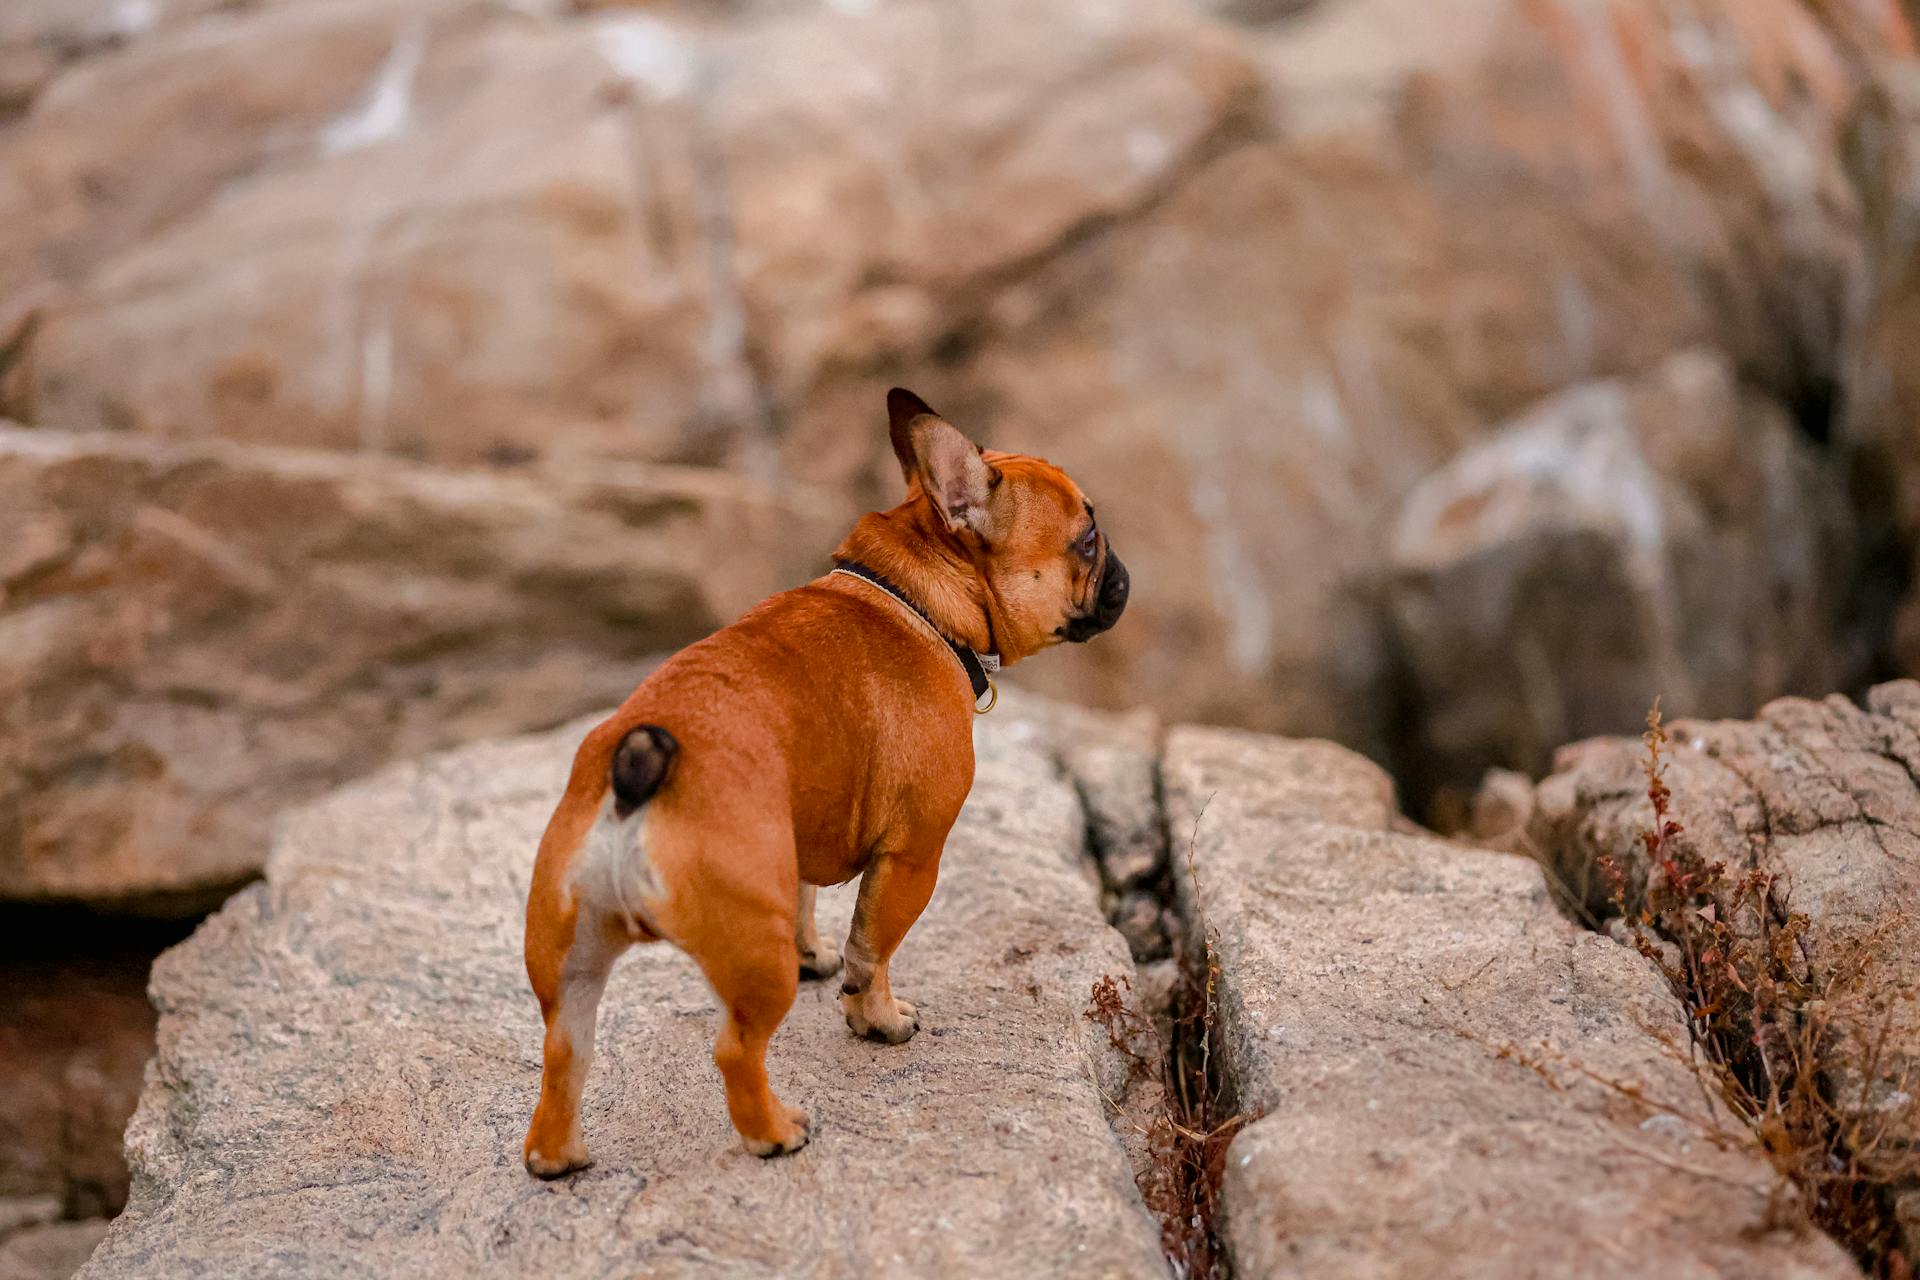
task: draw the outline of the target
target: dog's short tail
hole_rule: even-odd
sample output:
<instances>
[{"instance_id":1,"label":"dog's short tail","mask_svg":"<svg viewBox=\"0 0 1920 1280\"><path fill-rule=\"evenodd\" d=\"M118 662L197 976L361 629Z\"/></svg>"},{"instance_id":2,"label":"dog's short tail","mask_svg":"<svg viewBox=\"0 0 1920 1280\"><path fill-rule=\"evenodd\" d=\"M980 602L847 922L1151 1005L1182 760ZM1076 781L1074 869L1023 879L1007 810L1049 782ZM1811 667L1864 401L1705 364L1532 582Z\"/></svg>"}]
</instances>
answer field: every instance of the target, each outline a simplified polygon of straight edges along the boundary
<instances>
[{"instance_id":1,"label":"dog's short tail","mask_svg":"<svg viewBox=\"0 0 1920 1280\"><path fill-rule=\"evenodd\" d=\"M657 793L667 780L679 750L679 744L670 732L658 725L642 724L631 730L616 749L612 758L610 782L615 799L615 814L623 820L636 811Z\"/></svg>"}]
</instances>

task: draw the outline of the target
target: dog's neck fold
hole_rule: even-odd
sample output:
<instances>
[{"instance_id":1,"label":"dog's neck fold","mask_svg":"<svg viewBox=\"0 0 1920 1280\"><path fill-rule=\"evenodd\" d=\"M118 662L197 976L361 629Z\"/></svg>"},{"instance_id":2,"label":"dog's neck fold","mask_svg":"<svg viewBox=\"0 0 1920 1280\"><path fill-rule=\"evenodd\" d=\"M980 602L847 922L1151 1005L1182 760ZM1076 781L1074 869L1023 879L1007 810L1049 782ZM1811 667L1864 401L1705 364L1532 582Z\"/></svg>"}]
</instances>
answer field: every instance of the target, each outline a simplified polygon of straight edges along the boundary
<instances>
[{"instance_id":1,"label":"dog's neck fold","mask_svg":"<svg viewBox=\"0 0 1920 1280\"><path fill-rule=\"evenodd\" d=\"M999 649L1002 629L995 625L992 594L983 573L961 548L952 544L929 500L916 489L907 502L887 511L865 514L833 555L836 560L859 562L886 578L914 603L943 635L981 655L998 655L1002 665L1010 665L1020 656Z\"/></svg>"}]
</instances>

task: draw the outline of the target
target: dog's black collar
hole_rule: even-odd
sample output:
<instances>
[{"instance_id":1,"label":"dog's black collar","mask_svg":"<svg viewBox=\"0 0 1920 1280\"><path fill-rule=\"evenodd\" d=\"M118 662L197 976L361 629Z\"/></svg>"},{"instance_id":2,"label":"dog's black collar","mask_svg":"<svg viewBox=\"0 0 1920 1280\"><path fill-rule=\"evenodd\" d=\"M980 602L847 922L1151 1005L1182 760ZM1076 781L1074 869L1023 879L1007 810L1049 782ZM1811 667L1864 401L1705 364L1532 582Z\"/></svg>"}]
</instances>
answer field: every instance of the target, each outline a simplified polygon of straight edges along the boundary
<instances>
[{"instance_id":1,"label":"dog's black collar","mask_svg":"<svg viewBox=\"0 0 1920 1280\"><path fill-rule=\"evenodd\" d=\"M862 579L883 591L913 611L948 645L968 677L976 704L990 689L989 673L999 670L1000 660L997 654L980 654L948 637L932 620L923 608L883 575L857 561L835 560L835 571Z\"/></svg>"}]
</instances>

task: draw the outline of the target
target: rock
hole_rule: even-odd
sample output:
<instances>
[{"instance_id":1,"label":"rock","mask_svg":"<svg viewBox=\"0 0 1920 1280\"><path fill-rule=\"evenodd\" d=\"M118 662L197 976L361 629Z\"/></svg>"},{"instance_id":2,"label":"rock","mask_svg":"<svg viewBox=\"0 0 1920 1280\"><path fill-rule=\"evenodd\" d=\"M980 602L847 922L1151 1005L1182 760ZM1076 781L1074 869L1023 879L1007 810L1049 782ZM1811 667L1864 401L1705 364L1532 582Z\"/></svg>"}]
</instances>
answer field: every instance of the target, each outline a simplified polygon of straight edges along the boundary
<instances>
[{"instance_id":1,"label":"rock","mask_svg":"<svg viewBox=\"0 0 1920 1280\"><path fill-rule=\"evenodd\" d=\"M818 567L845 517L794 487L778 498L751 482L719 474L600 467L594 476L439 471L380 459L0 428L0 897L186 909L258 872L272 812L396 757L482 735L542 726L622 697L642 673L644 657L686 643Z\"/></svg>"},{"instance_id":2,"label":"rock","mask_svg":"<svg viewBox=\"0 0 1920 1280\"><path fill-rule=\"evenodd\" d=\"M1415 703L1416 740L1404 753L1415 799L1425 805L1440 791L1466 797L1489 765L1543 773L1556 746L1573 738L1633 729L1657 695L1676 713L1727 714L1786 692L1826 690L1855 679L1871 657L1869 636L1847 642L1855 545L1842 475L1822 460L1771 402L1739 390L1730 367L1696 352L1671 359L1643 382L1601 382L1562 394L1431 475L1414 490L1395 525L1388 606Z\"/></svg>"},{"instance_id":3,"label":"rock","mask_svg":"<svg viewBox=\"0 0 1920 1280\"><path fill-rule=\"evenodd\" d=\"M934 343L941 305L1150 197L1252 89L1252 71L1200 22L1170 5L1131 5L1092 22L1069 0L875 6L854 16L824 7L731 23L654 13L545 18L498 5L278 4L221 26L215 47L195 28L86 68L100 83L54 84L14 143L13 164L47 169L41 201L18 212L24 245L63 286L46 303L12 396L38 422L116 424L166 436L212 432L280 443L375 448L458 461L521 449L733 464L763 474L786 452L801 474L843 482L887 455L882 441L846 431L848 403L789 422L821 374ZM179 108L147 83L192 85L208 95L211 139L180 140L158 128ZM119 181L110 210L125 234L109 237L101 216L62 218L67 203L84 209L103 173ZM128 144L155 136L166 150L122 170ZM233 170L267 169L263 181L232 182Z\"/></svg>"},{"instance_id":4,"label":"rock","mask_svg":"<svg viewBox=\"0 0 1920 1280\"><path fill-rule=\"evenodd\" d=\"M1533 781L1526 776L1510 770L1494 769L1487 772L1474 796L1470 809L1467 833L1473 842L1482 846L1507 852L1523 852L1526 828L1533 801Z\"/></svg>"},{"instance_id":5,"label":"rock","mask_svg":"<svg viewBox=\"0 0 1920 1280\"><path fill-rule=\"evenodd\" d=\"M0 1078L8 1082L0 1092L0 1197L32 1197L52 1204L51 1219L109 1216L125 1205L128 1178L121 1139L142 1087L144 1066L153 1049L155 1015L146 998L146 978L153 956L186 933L178 923L116 920L15 907L0 913ZM0 1212L0 1237L7 1233L6 1215Z\"/></svg>"},{"instance_id":6,"label":"rock","mask_svg":"<svg viewBox=\"0 0 1920 1280\"><path fill-rule=\"evenodd\" d=\"M206 15L224 6L225 0L12 0L0 15L0 127L26 111L62 68L89 56L120 48L148 33Z\"/></svg>"},{"instance_id":7,"label":"rock","mask_svg":"<svg viewBox=\"0 0 1920 1280\"><path fill-rule=\"evenodd\" d=\"M1787 698L1766 706L1755 721L1674 722L1665 775L1682 838L1706 861L1779 874L1789 907L1808 916L1807 954L1816 986L1857 963L1863 946L1872 957L1871 978L1860 990L1829 1001L1836 1032L1821 1068L1841 1105L1876 1107L1890 1147L1920 1143L1920 1113L1907 1090L1920 1065L1920 919L1909 908L1920 892L1920 682L1902 681L1872 689L1863 709L1838 696L1819 702ZM1633 894L1649 873L1638 839L1651 822L1642 744L1628 739L1601 739L1566 748L1539 789L1529 836L1572 913L1600 919L1615 912L1610 883L1596 865L1602 855L1616 860ZM1905 1173L1906 1190L1920 1192L1920 1181Z\"/></svg>"},{"instance_id":8,"label":"rock","mask_svg":"<svg viewBox=\"0 0 1920 1280\"><path fill-rule=\"evenodd\" d=\"M587 12L556 2L300 0L198 11L213 0L155 0L153 28L69 63L8 73L32 105L1 137L0 238L0 408L35 423L381 452L460 462L526 456L696 461L879 501L896 483L872 408L888 383L906 381L995 443L1048 453L1083 479L1142 574L1129 630L1036 678L1074 699L1132 703L1145 691L1163 712L1341 738L1383 756L1398 735L1393 659L1377 625L1391 514L1424 473L1547 394L1648 369L1689 346L1720 351L1746 381L1819 424L1844 360L1839 340L1863 256L1859 212L1835 143L1870 58L1896 62L1912 44L1904 21L1794 0L1717 0L1683 10L1646 0L1564 7L1517 0L1326 0L1288 18L1294 0L1233 0L1236 24L1156 1L669 5ZM59 25L53 0L30 0L25 31ZM81 27L119 10L86 0L64 7Z\"/></svg>"},{"instance_id":9,"label":"rock","mask_svg":"<svg viewBox=\"0 0 1920 1280\"><path fill-rule=\"evenodd\" d=\"M1243 1108L1257 1116L1225 1152L1224 1234L1236 1274L1270 1276L1599 1276L1652 1267L1667 1275L1856 1276L1855 1264L1829 1239L1765 1229L1772 1177L1757 1145L1658 1037L1685 1044L1680 1012L1656 972L1634 953L1562 919L1532 863L1395 831L1388 784L1376 766L1331 744L1283 742L1181 727L1169 735L1163 774L1170 823L1176 831L1197 826L1194 881L1179 880L1189 929L1208 929L1220 968L1219 1023L1224 1077Z\"/></svg>"},{"instance_id":10,"label":"rock","mask_svg":"<svg viewBox=\"0 0 1920 1280\"><path fill-rule=\"evenodd\" d=\"M1163 960L1170 954L1171 940L1163 905L1157 896L1134 890L1121 896L1109 914L1114 926L1126 941L1136 962L1145 963Z\"/></svg>"},{"instance_id":11,"label":"rock","mask_svg":"<svg viewBox=\"0 0 1920 1280\"><path fill-rule=\"evenodd\" d=\"M1160 729L1159 718L1144 708L1122 713L1102 712L1036 695L1026 687L1027 669L1022 667L1017 685L1003 681L1001 710L1007 720L1019 722L1006 730L1031 740L1072 781L1088 822L1087 843L1095 857L1104 887L1116 893L1142 889L1157 879L1167 865L1167 836L1157 797Z\"/></svg>"},{"instance_id":12,"label":"rock","mask_svg":"<svg viewBox=\"0 0 1920 1280\"><path fill-rule=\"evenodd\" d=\"M848 1036L831 986L807 986L773 1046L769 1065L783 1094L812 1110L814 1141L796 1158L765 1164L740 1151L709 1057L716 1010L692 961L665 946L634 952L617 967L600 1014L600 1048L584 1101L597 1165L565 1182L536 1183L520 1168L519 1139L537 1088L539 1029L520 960L521 912L534 847L583 726L482 746L387 771L283 819L266 874L155 966L152 992L162 1012L158 1053L128 1140L135 1194L82 1275L248 1274L269 1258L275 1275L463 1276L550 1269L558 1247L572 1268L656 1274L983 1274L1018 1258L1021 1275L1164 1275L1155 1227L1129 1177L1130 1114L1109 1117L1104 1097L1127 1099L1125 1069L1081 1015L1101 977L1131 980L1132 966L1077 869L1085 826L1072 789L1028 741L981 721L979 782L951 841L938 894L896 959L896 983L919 1003L925 1030L904 1047L879 1047ZM844 929L851 894L828 891L822 913Z\"/></svg>"},{"instance_id":13,"label":"rock","mask_svg":"<svg viewBox=\"0 0 1920 1280\"><path fill-rule=\"evenodd\" d=\"M73 1221L51 1221L25 1227L11 1233L0 1231L0 1280L68 1280L85 1262L108 1230L108 1222L104 1218Z\"/></svg>"},{"instance_id":14,"label":"rock","mask_svg":"<svg viewBox=\"0 0 1920 1280\"><path fill-rule=\"evenodd\" d=\"M1719 351L1766 399L1815 408L1838 374L1846 290L1860 262L1858 232L1833 136L1856 91L1837 44L1803 4L1768 1L1688 10L1631 0L1577 9L1502 2L1440 6L1349 0L1245 39L1271 72L1272 116L1250 140L1195 168L1166 198L1010 286L964 334L972 361L928 381L933 403L980 404L999 436L1065 462L1092 495L1152 493L1152 502L1103 506L1102 516L1143 583L1126 632L1076 663L1054 664L1038 687L1081 702L1144 691L1165 714L1339 739L1384 759L1399 737L1393 656L1378 622L1392 513L1421 477L1477 438L1558 390L1644 371L1693 346ZM1351 83L1318 84L1326 65L1346 63Z\"/></svg>"},{"instance_id":15,"label":"rock","mask_svg":"<svg viewBox=\"0 0 1920 1280\"><path fill-rule=\"evenodd\" d=\"M1849 124L1847 154L1862 204L1869 261L1867 296L1849 343L1850 358L1836 434L1851 455L1862 514L1877 539L1872 547L1885 605L1896 608L1892 641L1894 668L1904 672L1920 671L1920 594L1911 589L1920 555L1920 451L1915 448L1912 425L1920 411L1920 379L1910 355L1920 343L1920 203L1920 66L1896 64L1880 66Z\"/></svg>"}]
</instances>

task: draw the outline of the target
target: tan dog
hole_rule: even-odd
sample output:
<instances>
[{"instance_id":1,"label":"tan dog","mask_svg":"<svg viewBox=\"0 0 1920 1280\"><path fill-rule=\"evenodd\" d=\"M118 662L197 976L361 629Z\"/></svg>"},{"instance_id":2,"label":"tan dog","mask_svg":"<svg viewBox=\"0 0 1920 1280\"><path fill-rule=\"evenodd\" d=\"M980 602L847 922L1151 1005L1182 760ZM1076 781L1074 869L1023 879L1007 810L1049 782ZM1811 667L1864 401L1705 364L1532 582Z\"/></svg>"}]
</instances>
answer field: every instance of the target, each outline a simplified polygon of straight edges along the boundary
<instances>
[{"instance_id":1,"label":"tan dog","mask_svg":"<svg viewBox=\"0 0 1920 1280\"><path fill-rule=\"evenodd\" d=\"M541 843L527 907L526 965L546 1023L542 1088L523 1151L529 1172L552 1178L588 1164L578 1106L592 1051L597 1005L614 959L632 943L669 939L698 961L725 1011L714 1052L732 1121L751 1153L767 1157L799 1150L809 1139L809 1117L775 1097L765 1071L766 1046L794 1000L799 976L828 977L843 961L814 927L815 887L863 877L845 950L844 1013L853 1033L899 1045L919 1029L917 1010L890 991L888 961L932 896L945 840L973 783L972 717L994 659L1007 666L1062 640L1083 641L1114 624L1129 597L1129 577L1095 523L1093 509L1066 474L1037 458L981 450L907 391L888 395L891 440L909 485L902 505L863 517L837 551L835 572L774 598L663 664L578 748L568 785Z\"/></svg>"}]
</instances>

